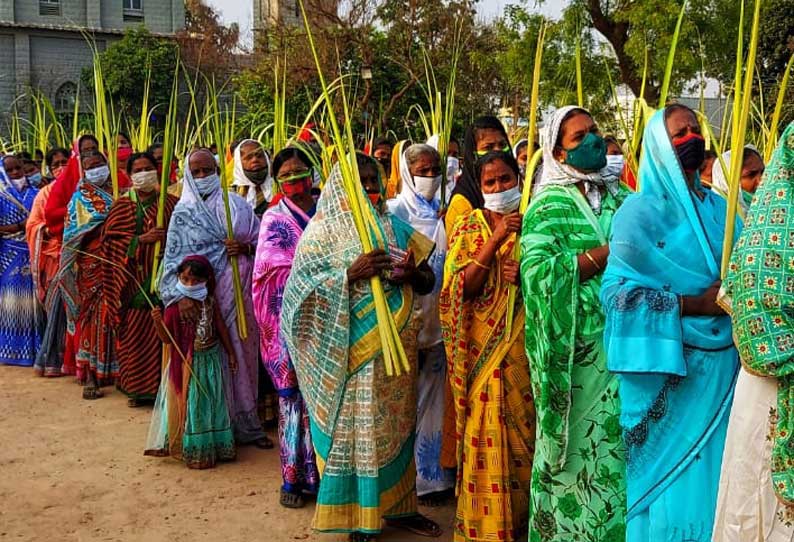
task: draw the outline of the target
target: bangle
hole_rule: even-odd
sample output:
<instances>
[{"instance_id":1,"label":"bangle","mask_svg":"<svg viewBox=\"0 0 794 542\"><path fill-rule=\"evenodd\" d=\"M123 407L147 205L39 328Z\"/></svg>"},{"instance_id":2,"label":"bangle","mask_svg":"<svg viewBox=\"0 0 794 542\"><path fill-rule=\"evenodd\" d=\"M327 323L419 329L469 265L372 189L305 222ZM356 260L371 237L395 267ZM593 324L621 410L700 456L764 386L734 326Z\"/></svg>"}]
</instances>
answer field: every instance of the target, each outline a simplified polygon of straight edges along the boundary
<instances>
[{"instance_id":1,"label":"bangle","mask_svg":"<svg viewBox=\"0 0 794 542\"><path fill-rule=\"evenodd\" d=\"M490 267L483 264L475 258L474 260L473 258L471 263L472 263L476 266L487 271L490 271Z\"/></svg>"},{"instance_id":2,"label":"bangle","mask_svg":"<svg viewBox=\"0 0 794 542\"><path fill-rule=\"evenodd\" d=\"M584 254L587 259L591 262L598 272L602 270L602 268L596 261L590 253L589 251L585 251Z\"/></svg>"}]
</instances>

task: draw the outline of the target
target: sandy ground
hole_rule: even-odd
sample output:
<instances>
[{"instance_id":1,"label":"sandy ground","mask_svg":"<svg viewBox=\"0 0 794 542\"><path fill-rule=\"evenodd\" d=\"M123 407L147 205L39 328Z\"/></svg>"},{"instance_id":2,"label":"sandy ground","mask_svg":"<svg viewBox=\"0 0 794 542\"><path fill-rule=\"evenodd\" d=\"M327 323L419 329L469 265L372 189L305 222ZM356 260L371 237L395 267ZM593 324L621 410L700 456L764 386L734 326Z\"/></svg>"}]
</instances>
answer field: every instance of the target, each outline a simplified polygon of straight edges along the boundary
<instances>
[{"instance_id":1,"label":"sandy ground","mask_svg":"<svg viewBox=\"0 0 794 542\"><path fill-rule=\"evenodd\" d=\"M239 449L237 462L202 471L191 470L169 458L144 457L142 453L150 418L150 408L129 409L124 396L113 388L105 388L106 397L93 402L81 400L80 389L71 378L47 379L34 377L31 369L0 366L0 542L24 540L52 542L69 541L205 541L242 542L303 540L333 542L347 540L343 535L319 535L311 530L312 505L298 511L283 509L278 503L280 480L279 458L277 450L264 451L249 447ZM439 541L451 541L452 506L421 510L441 524L445 531ZM416 537L400 531L386 530L378 539L383 541L408 542L431 539Z\"/></svg>"}]
</instances>

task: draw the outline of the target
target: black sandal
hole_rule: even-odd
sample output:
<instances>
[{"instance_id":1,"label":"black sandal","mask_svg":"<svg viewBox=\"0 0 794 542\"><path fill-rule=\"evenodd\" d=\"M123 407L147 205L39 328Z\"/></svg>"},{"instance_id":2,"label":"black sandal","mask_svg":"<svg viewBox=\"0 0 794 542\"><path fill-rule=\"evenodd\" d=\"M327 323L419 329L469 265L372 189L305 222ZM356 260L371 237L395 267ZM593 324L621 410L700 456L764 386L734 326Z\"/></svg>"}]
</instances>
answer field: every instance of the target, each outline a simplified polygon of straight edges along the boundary
<instances>
[{"instance_id":1,"label":"black sandal","mask_svg":"<svg viewBox=\"0 0 794 542\"><path fill-rule=\"evenodd\" d=\"M435 508L443 506L449 503L454 494L452 489L442 491L434 492L418 497L418 502L420 506L431 508Z\"/></svg>"},{"instance_id":2,"label":"black sandal","mask_svg":"<svg viewBox=\"0 0 794 542\"><path fill-rule=\"evenodd\" d=\"M359 532L353 532L349 534L349 542L376 542L376 535L374 534Z\"/></svg>"},{"instance_id":3,"label":"black sandal","mask_svg":"<svg viewBox=\"0 0 794 542\"><path fill-rule=\"evenodd\" d=\"M83 399L88 400L95 400L104 397L103 393L98 387L94 386L84 386L82 394Z\"/></svg>"},{"instance_id":4,"label":"black sandal","mask_svg":"<svg viewBox=\"0 0 794 542\"><path fill-rule=\"evenodd\" d=\"M293 493L286 490L283 487L280 491L280 503L283 507L293 509L297 509L302 508L306 505L303 496L299 493Z\"/></svg>"},{"instance_id":5,"label":"black sandal","mask_svg":"<svg viewBox=\"0 0 794 542\"><path fill-rule=\"evenodd\" d=\"M274 445L271 439L266 435L265 436L251 443L257 448L266 450L273 449Z\"/></svg>"},{"instance_id":6,"label":"black sandal","mask_svg":"<svg viewBox=\"0 0 794 542\"><path fill-rule=\"evenodd\" d=\"M408 531L419 536L434 538L440 537L444 532L437 523L420 514L400 518L386 519L387 526Z\"/></svg>"}]
</instances>

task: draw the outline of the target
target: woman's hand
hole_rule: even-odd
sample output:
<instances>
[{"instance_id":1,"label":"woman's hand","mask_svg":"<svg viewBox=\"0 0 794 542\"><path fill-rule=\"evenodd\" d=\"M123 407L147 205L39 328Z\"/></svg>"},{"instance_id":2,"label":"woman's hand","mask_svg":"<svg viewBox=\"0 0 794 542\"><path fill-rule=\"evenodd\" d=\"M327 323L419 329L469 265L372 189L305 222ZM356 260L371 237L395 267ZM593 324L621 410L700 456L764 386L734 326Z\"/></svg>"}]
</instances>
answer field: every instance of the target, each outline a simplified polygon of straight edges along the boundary
<instances>
[{"instance_id":1,"label":"woman's hand","mask_svg":"<svg viewBox=\"0 0 794 542\"><path fill-rule=\"evenodd\" d=\"M721 316L726 314L724 310L717 304L717 296L721 287L721 280L716 280L701 296L682 296L681 301L681 311L683 315L698 316Z\"/></svg>"},{"instance_id":2,"label":"woman's hand","mask_svg":"<svg viewBox=\"0 0 794 542\"><path fill-rule=\"evenodd\" d=\"M253 253L252 246L235 240L225 239L224 243L229 257L242 256L251 256Z\"/></svg>"},{"instance_id":3,"label":"woman's hand","mask_svg":"<svg viewBox=\"0 0 794 542\"><path fill-rule=\"evenodd\" d=\"M199 309L197 303L188 298L181 298L178 303L178 307L180 315L180 321L193 325L198 321L199 315Z\"/></svg>"},{"instance_id":4,"label":"woman's hand","mask_svg":"<svg viewBox=\"0 0 794 542\"><path fill-rule=\"evenodd\" d=\"M520 273L519 264L516 260L508 259L504 261L502 271L502 276L503 280L509 284L518 285L520 284Z\"/></svg>"},{"instance_id":5,"label":"woman's hand","mask_svg":"<svg viewBox=\"0 0 794 542\"><path fill-rule=\"evenodd\" d=\"M164 243L166 236L166 231L162 228L152 228L152 229L143 234L139 236L139 244L154 244L158 242Z\"/></svg>"},{"instance_id":6,"label":"woman's hand","mask_svg":"<svg viewBox=\"0 0 794 542\"><path fill-rule=\"evenodd\" d=\"M238 362L235 354L233 353L229 353L228 356L228 362L229 368L232 374L236 374L238 370Z\"/></svg>"},{"instance_id":7,"label":"woman's hand","mask_svg":"<svg viewBox=\"0 0 794 542\"><path fill-rule=\"evenodd\" d=\"M384 271L391 269L392 265L390 256L382 249L375 249L369 253L360 255L353 263L347 271L348 281L352 283L362 280L370 279Z\"/></svg>"},{"instance_id":8,"label":"woman's hand","mask_svg":"<svg viewBox=\"0 0 794 542\"><path fill-rule=\"evenodd\" d=\"M162 310L158 307L156 307L151 310L151 315L152 319L156 326L159 326L163 324L163 317Z\"/></svg>"},{"instance_id":9,"label":"woman's hand","mask_svg":"<svg viewBox=\"0 0 794 542\"><path fill-rule=\"evenodd\" d=\"M516 233L521 231L522 222L523 216L516 212L503 216L501 222L496 227L493 233L493 237L500 246L512 233Z\"/></svg>"},{"instance_id":10,"label":"woman's hand","mask_svg":"<svg viewBox=\"0 0 794 542\"><path fill-rule=\"evenodd\" d=\"M397 284L412 283L416 274L417 270L413 253L411 249L409 249L406 254L404 260L393 266L391 275L390 282Z\"/></svg>"}]
</instances>

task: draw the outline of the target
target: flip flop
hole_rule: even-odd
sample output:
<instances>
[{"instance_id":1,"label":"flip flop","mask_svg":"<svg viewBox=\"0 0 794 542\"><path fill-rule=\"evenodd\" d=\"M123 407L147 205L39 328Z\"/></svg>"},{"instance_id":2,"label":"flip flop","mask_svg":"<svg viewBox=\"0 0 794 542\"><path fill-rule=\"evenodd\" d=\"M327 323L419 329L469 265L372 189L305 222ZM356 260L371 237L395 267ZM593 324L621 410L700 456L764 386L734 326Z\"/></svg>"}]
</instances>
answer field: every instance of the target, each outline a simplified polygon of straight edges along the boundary
<instances>
[{"instance_id":1,"label":"flip flop","mask_svg":"<svg viewBox=\"0 0 794 542\"><path fill-rule=\"evenodd\" d=\"M295 509L301 508L305 506L305 502L302 495L289 492L282 488L280 495L280 504L284 507L288 508Z\"/></svg>"}]
</instances>

